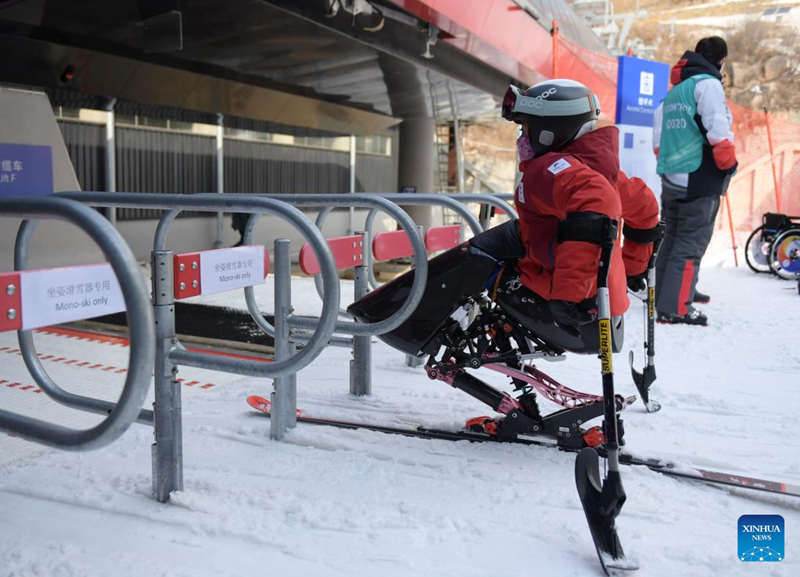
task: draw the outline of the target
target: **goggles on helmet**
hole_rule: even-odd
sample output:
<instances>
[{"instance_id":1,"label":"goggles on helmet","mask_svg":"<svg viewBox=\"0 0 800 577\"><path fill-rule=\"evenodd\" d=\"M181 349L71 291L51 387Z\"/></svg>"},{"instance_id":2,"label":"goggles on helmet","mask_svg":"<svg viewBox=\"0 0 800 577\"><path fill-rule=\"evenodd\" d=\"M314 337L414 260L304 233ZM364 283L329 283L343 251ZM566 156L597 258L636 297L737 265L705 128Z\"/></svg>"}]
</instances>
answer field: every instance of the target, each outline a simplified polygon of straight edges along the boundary
<instances>
[{"instance_id":1,"label":"goggles on helmet","mask_svg":"<svg viewBox=\"0 0 800 577\"><path fill-rule=\"evenodd\" d=\"M551 117L566 116L575 116L591 112L598 116L600 111L599 102L594 94L569 100L551 100L541 96L536 97L526 96L515 85L510 85L503 99L501 112L504 119L519 123L523 121L525 116L547 116Z\"/></svg>"}]
</instances>

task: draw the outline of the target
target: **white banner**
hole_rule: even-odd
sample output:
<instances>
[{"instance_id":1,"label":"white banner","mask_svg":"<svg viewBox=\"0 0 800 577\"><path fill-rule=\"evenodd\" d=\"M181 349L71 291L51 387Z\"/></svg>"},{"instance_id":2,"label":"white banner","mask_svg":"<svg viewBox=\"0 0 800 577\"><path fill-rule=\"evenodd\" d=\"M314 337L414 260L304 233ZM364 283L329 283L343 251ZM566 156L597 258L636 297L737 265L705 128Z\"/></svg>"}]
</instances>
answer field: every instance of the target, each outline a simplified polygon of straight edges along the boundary
<instances>
[{"instance_id":1,"label":"white banner","mask_svg":"<svg viewBox=\"0 0 800 577\"><path fill-rule=\"evenodd\" d=\"M24 271L20 271L22 322L22 329L26 330L120 312L126 310L120 286L109 263L102 264Z\"/></svg>"},{"instance_id":2,"label":"white banner","mask_svg":"<svg viewBox=\"0 0 800 577\"><path fill-rule=\"evenodd\" d=\"M252 245L207 251L200 252L200 277L202 294L210 294L264 283L264 245Z\"/></svg>"}]
</instances>

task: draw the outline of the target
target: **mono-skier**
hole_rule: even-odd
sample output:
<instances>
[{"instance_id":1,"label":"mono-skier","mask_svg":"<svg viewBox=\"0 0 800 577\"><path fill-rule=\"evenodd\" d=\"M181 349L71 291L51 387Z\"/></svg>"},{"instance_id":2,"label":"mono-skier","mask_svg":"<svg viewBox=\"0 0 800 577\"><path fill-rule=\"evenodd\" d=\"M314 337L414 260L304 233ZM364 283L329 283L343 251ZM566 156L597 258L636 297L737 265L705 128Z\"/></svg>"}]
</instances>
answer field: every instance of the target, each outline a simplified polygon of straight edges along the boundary
<instances>
[{"instance_id":1,"label":"mono-skier","mask_svg":"<svg viewBox=\"0 0 800 577\"><path fill-rule=\"evenodd\" d=\"M598 226L607 219L624 220L622 248L613 252L609 281L611 314L616 317L621 316L629 306L626 285L633 291L644 290L647 265L658 230L659 210L655 195L640 178L628 178L619 166L618 147L618 129L614 126L595 128L600 111L597 97L585 86L575 81L558 79L542 82L522 92L512 85L508 90L503 106L503 117L518 124L521 130L517 141L522 177L515 194L515 204L519 214L519 228L526 255L517 262L521 285L533 293L537 301L544 301L553 320L560 325L575 328L594 321L597 264L601 248L590 238Z\"/></svg>"},{"instance_id":2,"label":"mono-skier","mask_svg":"<svg viewBox=\"0 0 800 577\"><path fill-rule=\"evenodd\" d=\"M542 434L555 437L561 446L577 447L604 443L601 427L586 430L578 426L604 414L603 397L571 390L528 363L535 358L563 358L564 353L598 354L601 347L598 299L601 269L609 272L601 281L607 284L609 318L608 337L616 353L622 348L622 315L628 307L627 287L641 290L659 230L658 205L653 193L640 179L627 177L619 168L617 127L595 128L599 113L599 100L586 86L570 80L550 80L523 91L510 86L503 103L503 117L520 125L519 150L523 177L514 197L519 218L482 232L463 244L432 259L428 264L427 281L422 301L404 324L378 337L410 355L427 356L426 374L465 392L488 405L503 417L478 417L467 422L468 429L508 439L520 434ZM362 323L385 319L406 297L415 275L412 270L354 303L347 309ZM500 391L467 372L482 367L510 377L518 396ZM534 390L564 408L548 415L541 415ZM620 247L617 231L622 218L624 244ZM628 401L616 397L618 411ZM603 250L611 255L601 267Z\"/></svg>"}]
</instances>

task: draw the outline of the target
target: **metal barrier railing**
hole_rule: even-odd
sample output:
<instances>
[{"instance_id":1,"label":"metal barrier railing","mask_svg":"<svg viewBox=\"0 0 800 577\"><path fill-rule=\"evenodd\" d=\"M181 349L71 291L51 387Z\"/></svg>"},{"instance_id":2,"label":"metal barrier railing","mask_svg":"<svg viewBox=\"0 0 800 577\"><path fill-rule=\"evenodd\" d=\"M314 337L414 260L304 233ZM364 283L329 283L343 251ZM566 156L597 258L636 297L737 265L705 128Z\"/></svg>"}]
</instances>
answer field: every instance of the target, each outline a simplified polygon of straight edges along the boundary
<instances>
[{"instance_id":1,"label":"metal barrier railing","mask_svg":"<svg viewBox=\"0 0 800 577\"><path fill-rule=\"evenodd\" d=\"M416 309L422 298L427 280L427 255L424 243L414 222L397 204L373 194L322 195L311 194L307 195L281 195L273 198L284 199L297 206L322 209L317 218L317 225L321 231L326 215L336 207L348 208L353 207L369 208L374 212L382 211L394 218L409 237L413 250L414 265L417 271L406 300L394 313L382 321L366 324L349 321L336 321L335 332L352 335L352 339L344 340L334 336L330 341L352 347L353 353L350 370L350 392L355 395L365 395L371 392L370 362L371 356L371 336L391 331L401 325ZM296 388L293 382L285 386L291 393L277 396L271 410L281 422L291 423L295 421L296 402L292 393ZM287 319L287 334L289 351L295 346L294 342L306 338L296 330L305 329L314 324L307 319L292 317ZM257 311L253 289L249 287L244 290L248 308L255 322L268 334L275 336L277 331ZM365 264L354 267L354 297L358 299L366 295L369 290ZM248 243L254 225L253 220L249 219L242 241ZM273 432L277 439L282 436L284 429L280 428ZM368 235L361 232L363 245L368 246ZM318 291L324 301L325 293L318 287Z\"/></svg>"},{"instance_id":2,"label":"metal barrier railing","mask_svg":"<svg viewBox=\"0 0 800 577\"><path fill-rule=\"evenodd\" d=\"M462 215L475 235L483 228L458 201L440 195L394 194L382 198L375 195L282 195L278 198L252 195L217 194L173 195L132 193L71 192L49 200L76 206L63 199L72 199L97 207L134 208L152 208L165 211L156 229L152 254L153 312L145 305L146 314L129 312L132 358L134 331L141 333L142 319L156 323L155 348L149 343L150 354L154 359L156 391L154 411L134 409L130 419L155 425L155 441L153 448L153 493L159 501L168 501L170 492L183 487L180 389L176 380L177 366L182 365L276 379L271 431L273 438L281 438L286 428L293 425L295 413L295 373L314 359L332 338L334 331L353 335L354 362L351 371L351 391L357 394L369 393L369 337L390 331L399 326L416 308L423 294L427 278L427 262L425 246L413 221L394 201L409 205L443 205ZM291 317L289 243L284 239L275 240L275 327L267 323L256 304L252 285L244 287L247 307L256 324L275 338L275 362L268 364L189 351L181 346L175 334L174 303L173 253L165 248L169 228L181 210L251 213L243 237L243 244L250 244L257 216L265 213L283 217L297 228L309 243L319 262L323 306L320 318L311 319ZM295 206L322 207L318 223L320 227L327 213L336 206L370 208L371 219L380 210L392 216L406 232L412 246L416 274L409 295L403 305L385 320L369 324L338 321L339 287L333 260L322 235ZM42 390L60 403L94 412L115 415L132 413L124 393L119 404L73 394L63 390L51 379L39 361L30 331L20 331L20 348L24 361ZM15 262L18 268L25 268L32 225L28 220L20 227L15 248ZM359 298L369 291L365 265L356 268L355 297ZM312 336L303 335L306 345L297 353L289 328L314 329ZM137 376L151 364L137 357L136 370L128 374ZM353 373L363 385L353 388ZM126 277L123 287L133 286ZM85 207L79 207L85 213L95 214ZM138 335L136 351L142 348ZM116 432L119 426L109 426Z\"/></svg>"},{"instance_id":3,"label":"metal barrier railing","mask_svg":"<svg viewBox=\"0 0 800 577\"><path fill-rule=\"evenodd\" d=\"M393 217L409 236L414 252L414 266L419 271L412 284L409 295L401 307L385 320L370 325L338 320L334 332L360 336L372 336L388 332L400 326L416 308L422 297L427 279L427 260L425 246L413 220L394 202L377 195L355 193L357 194L321 194L269 196L265 198L282 199L299 207L323 209L317 219L317 224L320 230L325 217L333 208L342 207L369 208L376 212L382 211ZM244 289L249 309L257 324L268 334L273 335L274 328L265 320L254 313L255 303L253 291ZM294 318L290 320L291 328L312 328L315 324L307 319ZM244 242L248 243L254 223L249 221L245 231ZM364 245L368 244L368 238L364 238ZM475 220L475 226L479 226Z\"/></svg>"},{"instance_id":4,"label":"metal barrier railing","mask_svg":"<svg viewBox=\"0 0 800 577\"><path fill-rule=\"evenodd\" d=\"M154 356L153 316L145 286L135 259L128 246L109 222L96 212L74 201L52 197L33 198L25 197L0 197L0 213L25 218L48 218L63 219L76 225L90 236L103 252L118 282L129 320L130 340L129 365L123 389L117 403L103 403L95 399L89 400L93 410L108 415L101 423L89 429L76 430L0 409L0 429L26 439L62 449L85 450L102 447L117 439L136 420L148 420L140 410L148 391ZM41 379L44 373L33 346L32 329L25 329L21 317L18 334L22 356L28 369L43 391L51 395L51 387L61 391L49 378ZM27 263L27 237L33 229L33 222L25 219L21 225L15 252L15 270L24 275ZM22 288L9 285L4 289L9 295ZM72 400L86 398L65 393ZM16 310L14 316L26 313ZM10 309L6 314L12 318Z\"/></svg>"},{"instance_id":5,"label":"metal barrier railing","mask_svg":"<svg viewBox=\"0 0 800 577\"><path fill-rule=\"evenodd\" d=\"M517 213L513 205L514 194L485 194L457 193L455 194L449 194L446 196L461 203L476 203L491 206L501 210L507 214L510 218L515 219L519 218ZM484 217L484 211L481 211L482 218L480 219L480 223L483 230L489 228L490 217L487 211Z\"/></svg>"},{"instance_id":6,"label":"metal barrier railing","mask_svg":"<svg viewBox=\"0 0 800 577\"><path fill-rule=\"evenodd\" d=\"M402 205L440 205L456 212L464 218L464 222L470 227L473 235L477 235L488 227L488 219L484 222L479 222L470 211L465 208L463 204L474 203L485 204L499 208L505 212L512 218L518 218L515 209L505 201L513 199L513 194L503 195L475 194L447 194L389 193L380 196L397 202ZM365 263L369 285L373 290L379 286L374 271L374 265L371 252L365 253ZM373 236L372 230L377 211L371 210L366 217L364 229L368 238Z\"/></svg>"},{"instance_id":7,"label":"metal barrier railing","mask_svg":"<svg viewBox=\"0 0 800 577\"><path fill-rule=\"evenodd\" d=\"M197 194L193 195L87 192L70 192L59 195L97 207L134 208L152 208L166 211L156 231L152 256L152 306L156 330L154 371L155 379L155 399L153 417L155 440L153 447L153 494L161 502L167 501L171 492L183 488L181 409L180 390L176 377L178 366L183 365L259 377L272 377L277 380L294 373L314 360L326 345L335 325L340 296L335 266L324 239L314 225L296 208L282 201L250 195ZM217 212L245 212L279 216L291 223L313 247L319 261L326 295L314 332L302 350L286 355L280 340L276 340L277 355L274 362L266 363L251 360L213 355L187 350L180 345L175 333L174 303L173 252L165 248L169 225L182 210ZM288 241L279 238L276 242L276 288L285 287L289 274ZM32 343L22 351L27 363L38 363ZM89 410L96 410L96 403L78 399L78 405ZM276 316L288 315L288 309L276 304ZM286 299L284 288L276 291L276 303ZM16 248L23 253L28 233L21 231L22 245ZM40 380L44 373L43 369L37 376Z\"/></svg>"},{"instance_id":8,"label":"metal barrier railing","mask_svg":"<svg viewBox=\"0 0 800 577\"><path fill-rule=\"evenodd\" d=\"M372 252L369 247L375 217L382 210L395 217L405 231L411 245L413 262L416 271L410 296L396 314L404 319L416 308L416 300L411 301L417 286L427 275L427 252L425 248L424 236L420 228L412 224L417 234L411 234L407 225L394 213L379 205L371 208L366 218L362 240L363 247L362 264L354 267L354 295L357 300L368 293L370 285L374 288L378 285L374 275ZM496 206L516 217L514 209L504 202L490 195L451 195L408 193L379 194L384 201L388 200L400 205L438 205L452 210L461 216L474 234L479 234L484 228L464 205L470 201ZM336 331L354 334L352 339L333 338L332 344L354 348L350 371L350 393L357 395L365 395L371 392L370 360L371 356L371 345L368 335L350 332L351 323L339 321ZM321 230L328 215L336 208L358 206L362 207L377 203L375 195L352 195L304 195L291 197L293 203L302 202L305 206L321 208L316 220L317 227ZM324 294L317 275L314 284L320 297ZM377 335L392 329L377 331L373 325L370 334ZM258 319L264 330L270 332L273 328ZM424 261L425 269L419 269ZM346 315L346 311L340 311L340 315Z\"/></svg>"}]
</instances>

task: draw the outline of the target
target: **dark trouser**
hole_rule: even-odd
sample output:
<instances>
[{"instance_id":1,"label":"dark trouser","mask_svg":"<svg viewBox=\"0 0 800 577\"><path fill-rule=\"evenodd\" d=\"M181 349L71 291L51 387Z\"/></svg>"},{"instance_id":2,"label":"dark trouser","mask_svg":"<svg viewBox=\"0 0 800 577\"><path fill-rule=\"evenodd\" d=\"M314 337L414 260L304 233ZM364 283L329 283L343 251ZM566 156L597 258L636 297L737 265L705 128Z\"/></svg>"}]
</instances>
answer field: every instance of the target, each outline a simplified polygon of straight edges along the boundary
<instances>
[{"instance_id":1,"label":"dark trouser","mask_svg":"<svg viewBox=\"0 0 800 577\"><path fill-rule=\"evenodd\" d=\"M656 263L656 308L659 312L686 315L693 300L700 262L709 244L720 202L720 196L702 196L688 200L684 199L686 191L662 179L662 219L665 224L665 233Z\"/></svg>"}]
</instances>

